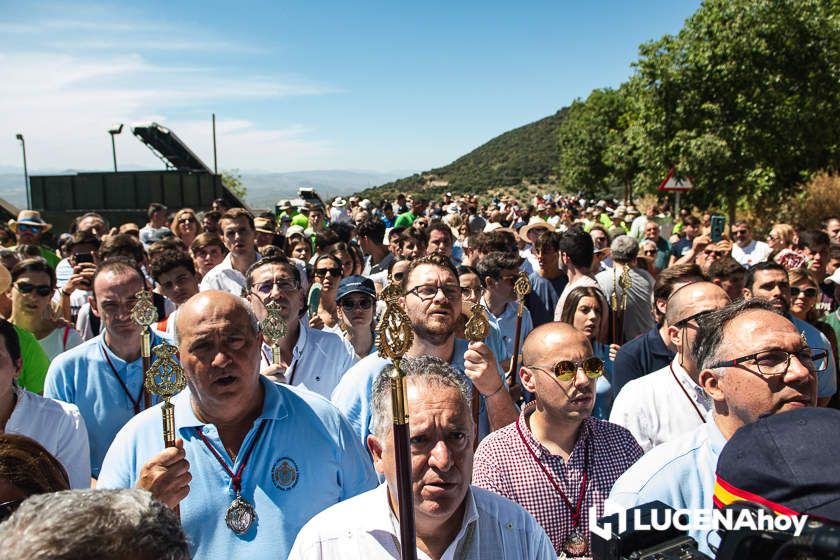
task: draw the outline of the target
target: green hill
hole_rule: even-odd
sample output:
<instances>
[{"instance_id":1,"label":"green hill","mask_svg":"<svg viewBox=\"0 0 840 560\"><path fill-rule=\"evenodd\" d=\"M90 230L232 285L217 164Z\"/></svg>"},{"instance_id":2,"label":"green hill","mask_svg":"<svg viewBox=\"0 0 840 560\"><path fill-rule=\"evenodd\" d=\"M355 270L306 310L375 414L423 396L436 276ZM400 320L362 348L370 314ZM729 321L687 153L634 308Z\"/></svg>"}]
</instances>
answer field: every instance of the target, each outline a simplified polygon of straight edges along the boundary
<instances>
[{"instance_id":1,"label":"green hill","mask_svg":"<svg viewBox=\"0 0 840 560\"><path fill-rule=\"evenodd\" d=\"M567 112L565 108L553 115L501 134L469 153L447 165L359 192L358 196L376 201L394 197L398 193L422 192L424 196L435 198L448 191L455 193L475 193L480 195L506 193L518 195L540 186L551 185L559 162L557 131Z\"/></svg>"}]
</instances>

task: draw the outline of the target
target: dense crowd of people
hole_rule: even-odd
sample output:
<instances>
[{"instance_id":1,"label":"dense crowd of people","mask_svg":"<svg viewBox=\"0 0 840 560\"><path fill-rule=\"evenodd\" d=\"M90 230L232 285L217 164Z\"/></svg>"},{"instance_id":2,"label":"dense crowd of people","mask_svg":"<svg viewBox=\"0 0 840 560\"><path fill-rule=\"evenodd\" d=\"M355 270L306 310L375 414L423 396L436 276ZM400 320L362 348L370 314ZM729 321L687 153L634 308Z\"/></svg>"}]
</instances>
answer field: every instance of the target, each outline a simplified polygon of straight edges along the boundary
<instances>
[{"instance_id":1,"label":"dense crowd of people","mask_svg":"<svg viewBox=\"0 0 840 560\"><path fill-rule=\"evenodd\" d=\"M150 204L147 224L112 224L94 211L78 217L68 232L56 233L37 211L23 209L0 236L0 429L0 549L25 558L394 558L401 553L390 388L393 361L377 353L377 323L386 307L378 296L388 284L397 284L414 339L401 364L406 374L416 543L420 558L549 558L591 556L590 518L658 500L675 508L714 509L718 460L733 435L767 415L812 408L818 422L838 422L837 370L840 323L840 217L827 216L820 229L737 221L723 232L712 212L671 211L667 204L644 207L567 195L545 195L524 201L445 194L437 201L403 194L378 204L355 197L293 207L289 200L262 214L225 206L221 198L202 211ZM152 326L151 345L173 344L188 387L173 397L176 440L164 447L160 397L146 390L141 327L131 315L143 291L149 291L158 319ZM763 500L779 513L810 514L840 523L840 475L813 487L814 503ZM483 340L470 340L468 320L479 315L490 325ZM751 496L762 492L728 465L725 474ZM701 551L713 554L718 535L692 531ZM263 326L279 317L286 328L278 341ZM803 450L797 460L819 462L819 449Z\"/></svg>"}]
</instances>

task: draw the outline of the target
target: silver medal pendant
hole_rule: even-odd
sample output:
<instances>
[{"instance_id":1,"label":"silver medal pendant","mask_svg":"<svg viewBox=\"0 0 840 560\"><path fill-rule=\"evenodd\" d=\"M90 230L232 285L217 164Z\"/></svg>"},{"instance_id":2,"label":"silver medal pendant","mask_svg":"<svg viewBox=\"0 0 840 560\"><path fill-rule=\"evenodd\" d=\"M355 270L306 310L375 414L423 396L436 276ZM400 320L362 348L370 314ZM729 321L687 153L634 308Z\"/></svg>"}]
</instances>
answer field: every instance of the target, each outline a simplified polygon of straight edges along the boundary
<instances>
[{"instance_id":1,"label":"silver medal pendant","mask_svg":"<svg viewBox=\"0 0 840 560\"><path fill-rule=\"evenodd\" d=\"M585 554L587 544L584 535L575 527L567 537L563 545L563 550L573 557L582 556Z\"/></svg>"},{"instance_id":2,"label":"silver medal pendant","mask_svg":"<svg viewBox=\"0 0 840 560\"><path fill-rule=\"evenodd\" d=\"M251 527L256 520L257 516L254 507L246 500L238 494L227 510L226 517L226 524L233 532L239 535L246 533Z\"/></svg>"}]
</instances>

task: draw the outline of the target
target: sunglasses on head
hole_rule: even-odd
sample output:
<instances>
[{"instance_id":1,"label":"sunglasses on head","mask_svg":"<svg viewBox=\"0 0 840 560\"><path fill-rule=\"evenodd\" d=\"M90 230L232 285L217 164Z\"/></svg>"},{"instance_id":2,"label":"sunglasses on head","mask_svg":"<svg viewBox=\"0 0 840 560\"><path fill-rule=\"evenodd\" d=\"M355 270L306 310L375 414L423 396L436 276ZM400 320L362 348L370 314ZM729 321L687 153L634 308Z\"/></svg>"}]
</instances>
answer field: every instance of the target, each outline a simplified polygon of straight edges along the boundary
<instances>
[{"instance_id":1,"label":"sunglasses on head","mask_svg":"<svg viewBox=\"0 0 840 560\"><path fill-rule=\"evenodd\" d=\"M591 357L579 362L568 360L561 360L557 362L552 366L543 366L535 365L525 366L535 369L539 369L553 374L558 381L569 381L575 378L579 367L582 369L587 377L594 380L604 374L604 362L596 357Z\"/></svg>"},{"instance_id":2,"label":"sunglasses on head","mask_svg":"<svg viewBox=\"0 0 840 560\"><path fill-rule=\"evenodd\" d=\"M18 231L23 232L39 233L42 231L42 227L25 224L18 224Z\"/></svg>"},{"instance_id":3,"label":"sunglasses on head","mask_svg":"<svg viewBox=\"0 0 840 560\"><path fill-rule=\"evenodd\" d=\"M333 277L342 277L342 270L339 266L335 268L321 268L315 269L315 275L322 278L327 276L328 274Z\"/></svg>"},{"instance_id":4,"label":"sunglasses on head","mask_svg":"<svg viewBox=\"0 0 840 560\"><path fill-rule=\"evenodd\" d=\"M817 288L811 287L806 288L802 289L797 287L791 287L790 292L792 297L795 298L802 294L807 298L812 298L817 296L818 292Z\"/></svg>"},{"instance_id":5,"label":"sunglasses on head","mask_svg":"<svg viewBox=\"0 0 840 560\"><path fill-rule=\"evenodd\" d=\"M36 294L43 297L49 295L53 292L53 288L48 285L35 285L30 283L24 282L19 282L15 284L15 285L19 291L23 294L29 294L34 290Z\"/></svg>"},{"instance_id":6,"label":"sunglasses on head","mask_svg":"<svg viewBox=\"0 0 840 560\"><path fill-rule=\"evenodd\" d=\"M359 308L363 310L367 310L371 308L373 304L373 300L368 297L358 300L353 300L346 298L342 299L340 303L341 308L346 311L351 311L356 308Z\"/></svg>"}]
</instances>

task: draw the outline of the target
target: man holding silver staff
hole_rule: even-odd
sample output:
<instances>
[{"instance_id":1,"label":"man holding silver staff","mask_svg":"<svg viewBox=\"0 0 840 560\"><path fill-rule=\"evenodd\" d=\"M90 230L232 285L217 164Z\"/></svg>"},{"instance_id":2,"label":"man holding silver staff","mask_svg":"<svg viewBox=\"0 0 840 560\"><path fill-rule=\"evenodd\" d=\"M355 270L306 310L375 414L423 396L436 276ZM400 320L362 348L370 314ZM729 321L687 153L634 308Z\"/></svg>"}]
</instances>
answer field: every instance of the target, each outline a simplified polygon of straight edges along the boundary
<instances>
[{"instance_id":1,"label":"man holding silver staff","mask_svg":"<svg viewBox=\"0 0 840 560\"><path fill-rule=\"evenodd\" d=\"M132 320L131 313L138 300L137 294L146 288L144 279L135 261L122 257L114 257L99 264L92 283L93 296L89 298L94 313L102 320L102 331L98 336L56 357L50 365L45 382L44 396L76 405L85 421L89 437L92 476L97 479L101 465L109 446L117 433L128 420L145 408L143 382L145 373L142 367L140 326ZM161 340L153 335L151 345L156 346Z\"/></svg>"},{"instance_id":2,"label":"man holding silver staff","mask_svg":"<svg viewBox=\"0 0 840 560\"><path fill-rule=\"evenodd\" d=\"M144 487L170 507L179 506L182 524L192 544L193 556L207 559L250 558L285 558L302 524L324 508L374 487L377 482L363 448L357 443L347 422L326 400L306 390L282 386L258 374L261 349L256 319L243 299L218 290L198 293L181 307L176 325L180 356L189 387L174 398L176 446L161 451L162 429L158 407L139 415L119 433L105 459L98 486L108 488Z\"/></svg>"},{"instance_id":3,"label":"man holding silver staff","mask_svg":"<svg viewBox=\"0 0 840 560\"><path fill-rule=\"evenodd\" d=\"M416 527L416 545L419 558L448 558L481 559L487 558L554 559L556 554L545 532L522 507L502 497L471 485L473 458L473 424L470 409L470 387L463 375L437 356L404 357L401 367L406 376L406 397L411 438L411 476ZM391 433L393 427L391 405L391 369L389 364L378 377L372 387L372 414L373 434L368 436L367 443L377 471L385 477L385 482L377 488L325 510L305 525L299 534L290 555L290 559L391 559L400 557L395 450Z\"/></svg>"},{"instance_id":4,"label":"man holding silver staff","mask_svg":"<svg viewBox=\"0 0 840 560\"><path fill-rule=\"evenodd\" d=\"M266 305L274 301L279 307L279 314L286 326L286 334L277 341L280 349L280 363L275 363L270 344L276 341L266 341L261 348L260 370L263 375L275 381L292 385L299 385L328 398L345 372L356 362L355 349L336 334L311 328L300 319L305 309L304 299L307 293L302 289L299 269L284 256L262 258L251 266L246 273L247 297L260 321L266 318Z\"/></svg>"},{"instance_id":5,"label":"man holding silver staff","mask_svg":"<svg viewBox=\"0 0 840 560\"><path fill-rule=\"evenodd\" d=\"M413 344L405 356L436 356L446 361L472 381L482 397L479 418L479 436L482 437L493 430L513 422L518 417L518 411L510 397L496 358L484 342L469 342L455 337L455 325L461 313L463 294L456 271L448 258L433 254L413 261L402 279L403 295L398 302L409 316L414 337ZM350 421L360 441L365 444L370 431L371 410L370 405L371 389L376 378L391 360L376 355L370 355L361 360L344 375L332 395L332 401Z\"/></svg>"}]
</instances>

